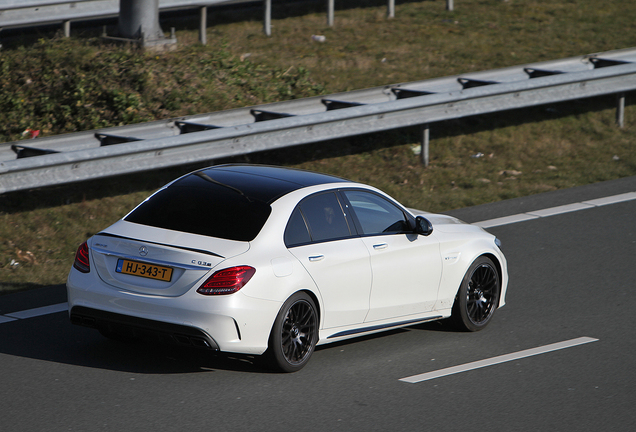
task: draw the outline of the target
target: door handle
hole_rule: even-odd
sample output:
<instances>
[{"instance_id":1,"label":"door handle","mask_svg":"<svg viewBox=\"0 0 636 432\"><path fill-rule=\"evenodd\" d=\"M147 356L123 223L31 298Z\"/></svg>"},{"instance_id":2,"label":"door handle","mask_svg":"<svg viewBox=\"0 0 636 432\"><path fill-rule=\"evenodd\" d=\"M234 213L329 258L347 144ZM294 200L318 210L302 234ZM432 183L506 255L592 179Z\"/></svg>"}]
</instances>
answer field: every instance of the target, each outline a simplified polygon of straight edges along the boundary
<instances>
[{"instance_id":1,"label":"door handle","mask_svg":"<svg viewBox=\"0 0 636 432\"><path fill-rule=\"evenodd\" d=\"M377 244L373 245L373 248L377 250L385 249L388 248L388 244L386 243L379 243L381 244Z\"/></svg>"},{"instance_id":2,"label":"door handle","mask_svg":"<svg viewBox=\"0 0 636 432\"><path fill-rule=\"evenodd\" d=\"M324 260L324 255L316 255L314 256L309 256L308 258L310 262L314 262L321 261L323 258Z\"/></svg>"}]
</instances>

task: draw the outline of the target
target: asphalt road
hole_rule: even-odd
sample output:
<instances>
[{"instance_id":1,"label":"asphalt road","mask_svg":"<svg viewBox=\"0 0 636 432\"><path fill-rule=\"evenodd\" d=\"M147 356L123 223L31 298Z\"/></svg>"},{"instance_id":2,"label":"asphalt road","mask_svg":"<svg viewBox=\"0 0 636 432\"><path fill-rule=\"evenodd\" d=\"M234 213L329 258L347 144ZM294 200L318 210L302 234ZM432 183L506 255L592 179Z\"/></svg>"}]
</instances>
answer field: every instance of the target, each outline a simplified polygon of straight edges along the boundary
<instances>
[{"instance_id":1,"label":"asphalt road","mask_svg":"<svg viewBox=\"0 0 636 432\"><path fill-rule=\"evenodd\" d=\"M488 431L636 431L636 374L633 362L636 355L635 297L636 273L636 200L629 201L489 228L500 239L509 262L510 282L506 306L496 312L494 320L482 333L458 333L437 322L319 348L308 365L296 374L272 374L244 359L227 358L170 346L128 345L104 339L96 331L71 325L64 311L10 321L16 312L66 301L62 285L0 297L0 431L181 431L185 430L322 431L473 430ZM636 177L450 212L469 223L635 191ZM399 379L582 337L595 338L592 342L412 384Z\"/></svg>"}]
</instances>

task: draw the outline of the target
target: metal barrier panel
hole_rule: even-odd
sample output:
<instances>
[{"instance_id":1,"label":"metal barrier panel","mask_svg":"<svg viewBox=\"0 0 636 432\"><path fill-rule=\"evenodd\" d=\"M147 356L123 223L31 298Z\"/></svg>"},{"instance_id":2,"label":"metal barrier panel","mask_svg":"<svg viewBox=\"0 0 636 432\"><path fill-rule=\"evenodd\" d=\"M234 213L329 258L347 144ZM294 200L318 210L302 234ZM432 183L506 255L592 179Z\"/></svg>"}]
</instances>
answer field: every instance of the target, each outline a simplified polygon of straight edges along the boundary
<instances>
[{"instance_id":1,"label":"metal barrier panel","mask_svg":"<svg viewBox=\"0 0 636 432\"><path fill-rule=\"evenodd\" d=\"M25 142L9 143L0 146L0 193L49 185L60 184L159 168L381 131L470 116L636 90L636 48L573 58L409 83L206 114L171 120L133 125L35 140L43 155L9 160L10 148Z\"/></svg>"},{"instance_id":2,"label":"metal barrier panel","mask_svg":"<svg viewBox=\"0 0 636 432\"><path fill-rule=\"evenodd\" d=\"M62 22L114 17L119 15L120 0L26 0L22 2L15 0L7 0L8 4L0 4L0 28L24 27L58 23ZM219 4L223 3L236 2L236 0L159 0L159 10L185 9Z\"/></svg>"}]
</instances>

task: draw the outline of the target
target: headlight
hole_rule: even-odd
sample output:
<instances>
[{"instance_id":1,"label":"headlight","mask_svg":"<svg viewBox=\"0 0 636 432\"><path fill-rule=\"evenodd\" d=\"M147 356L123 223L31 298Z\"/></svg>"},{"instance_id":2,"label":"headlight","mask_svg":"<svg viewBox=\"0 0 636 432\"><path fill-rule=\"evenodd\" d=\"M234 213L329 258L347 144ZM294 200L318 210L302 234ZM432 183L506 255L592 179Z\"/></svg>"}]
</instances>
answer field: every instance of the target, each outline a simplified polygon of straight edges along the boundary
<instances>
[{"instance_id":1,"label":"headlight","mask_svg":"<svg viewBox=\"0 0 636 432\"><path fill-rule=\"evenodd\" d=\"M495 240L494 241L496 245L500 250L502 249L502 245L501 241L497 238L495 236Z\"/></svg>"}]
</instances>

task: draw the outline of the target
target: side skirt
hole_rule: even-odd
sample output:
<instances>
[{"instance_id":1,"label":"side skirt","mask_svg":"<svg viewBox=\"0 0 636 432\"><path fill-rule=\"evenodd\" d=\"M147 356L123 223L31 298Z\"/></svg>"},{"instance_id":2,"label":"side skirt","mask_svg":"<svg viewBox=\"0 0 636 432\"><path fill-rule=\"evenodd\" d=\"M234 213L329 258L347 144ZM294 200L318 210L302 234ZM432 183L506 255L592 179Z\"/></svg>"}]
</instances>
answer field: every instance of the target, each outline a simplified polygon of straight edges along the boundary
<instances>
[{"instance_id":1,"label":"side skirt","mask_svg":"<svg viewBox=\"0 0 636 432\"><path fill-rule=\"evenodd\" d=\"M403 327L409 326L442 319L443 315L436 316L390 323L371 326L352 329L341 331L327 336L326 340L321 339L321 343L335 342L337 340L355 337Z\"/></svg>"}]
</instances>

